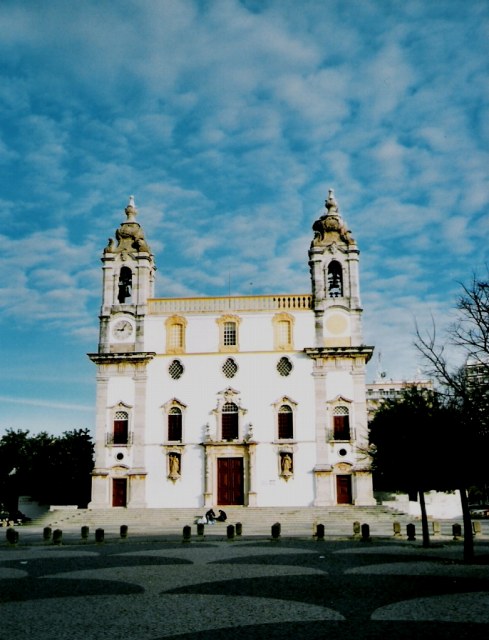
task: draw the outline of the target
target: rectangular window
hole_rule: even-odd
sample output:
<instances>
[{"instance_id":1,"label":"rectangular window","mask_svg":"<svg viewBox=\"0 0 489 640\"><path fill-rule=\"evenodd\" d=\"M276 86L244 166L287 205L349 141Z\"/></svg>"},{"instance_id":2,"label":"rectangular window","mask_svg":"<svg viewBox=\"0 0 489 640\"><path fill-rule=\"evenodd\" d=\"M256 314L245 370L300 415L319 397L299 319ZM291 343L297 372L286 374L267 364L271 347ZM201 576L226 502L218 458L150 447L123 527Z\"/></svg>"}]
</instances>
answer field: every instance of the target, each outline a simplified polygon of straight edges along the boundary
<instances>
[{"instance_id":1,"label":"rectangular window","mask_svg":"<svg viewBox=\"0 0 489 640\"><path fill-rule=\"evenodd\" d=\"M124 445L128 444L128 420L120 420L116 419L114 422L113 441L114 445Z\"/></svg>"},{"instance_id":2,"label":"rectangular window","mask_svg":"<svg viewBox=\"0 0 489 640\"><path fill-rule=\"evenodd\" d=\"M224 346L235 346L237 343L237 339L236 322L225 322L223 329L223 342Z\"/></svg>"},{"instance_id":3,"label":"rectangular window","mask_svg":"<svg viewBox=\"0 0 489 640\"><path fill-rule=\"evenodd\" d=\"M287 320L278 322L278 338L280 346L287 346L291 344L291 323Z\"/></svg>"},{"instance_id":4,"label":"rectangular window","mask_svg":"<svg viewBox=\"0 0 489 640\"><path fill-rule=\"evenodd\" d=\"M238 438L239 433L238 413L222 413L222 440L230 441Z\"/></svg>"},{"instance_id":5,"label":"rectangular window","mask_svg":"<svg viewBox=\"0 0 489 640\"><path fill-rule=\"evenodd\" d=\"M176 441L180 442L182 439L182 415L180 411L173 413L168 414L168 441Z\"/></svg>"},{"instance_id":6,"label":"rectangular window","mask_svg":"<svg viewBox=\"0 0 489 640\"><path fill-rule=\"evenodd\" d=\"M178 323L170 326L169 345L170 349L179 349L183 347L183 325Z\"/></svg>"},{"instance_id":7,"label":"rectangular window","mask_svg":"<svg viewBox=\"0 0 489 640\"><path fill-rule=\"evenodd\" d=\"M350 436L349 415L334 415L334 440L350 440Z\"/></svg>"}]
</instances>

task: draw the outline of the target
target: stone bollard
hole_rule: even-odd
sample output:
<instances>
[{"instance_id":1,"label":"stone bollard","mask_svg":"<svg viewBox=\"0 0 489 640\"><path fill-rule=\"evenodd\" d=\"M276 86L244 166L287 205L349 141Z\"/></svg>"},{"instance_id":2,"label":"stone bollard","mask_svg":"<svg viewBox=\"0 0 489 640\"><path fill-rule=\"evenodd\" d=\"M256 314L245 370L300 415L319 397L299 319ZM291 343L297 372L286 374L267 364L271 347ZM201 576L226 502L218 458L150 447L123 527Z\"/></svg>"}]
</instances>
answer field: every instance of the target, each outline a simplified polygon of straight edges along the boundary
<instances>
[{"instance_id":1,"label":"stone bollard","mask_svg":"<svg viewBox=\"0 0 489 640\"><path fill-rule=\"evenodd\" d=\"M415 541L416 539L416 533L415 526L413 523L409 523L406 527L407 536L407 540L410 541Z\"/></svg>"},{"instance_id":2,"label":"stone bollard","mask_svg":"<svg viewBox=\"0 0 489 640\"><path fill-rule=\"evenodd\" d=\"M51 541L52 531L51 527L47 526L48 527L44 527L43 532L43 540L46 541Z\"/></svg>"},{"instance_id":3,"label":"stone bollard","mask_svg":"<svg viewBox=\"0 0 489 640\"><path fill-rule=\"evenodd\" d=\"M394 522L393 525L393 533L394 537L401 537L401 523L399 522Z\"/></svg>"},{"instance_id":4,"label":"stone bollard","mask_svg":"<svg viewBox=\"0 0 489 640\"><path fill-rule=\"evenodd\" d=\"M55 544L60 545L62 542L62 530L58 529L53 530L52 539L53 544Z\"/></svg>"},{"instance_id":5,"label":"stone bollard","mask_svg":"<svg viewBox=\"0 0 489 640\"><path fill-rule=\"evenodd\" d=\"M6 538L9 544L14 545L18 543L19 539L19 533L13 528L9 527L6 532Z\"/></svg>"},{"instance_id":6,"label":"stone bollard","mask_svg":"<svg viewBox=\"0 0 489 640\"><path fill-rule=\"evenodd\" d=\"M120 537L123 539L127 538L128 534L128 526L126 525L121 525L120 528Z\"/></svg>"},{"instance_id":7,"label":"stone bollard","mask_svg":"<svg viewBox=\"0 0 489 640\"><path fill-rule=\"evenodd\" d=\"M237 522L235 526L236 530L236 536L241 536L242 534L242 524L241 522Z\"/></svg>"},{"instance_id":8,"label":"stone bollard","mask_svg":"<svg viewBox=\"0 0 489 640\"><path fill-rule=\"evenodd\" d=\"M456 523L452 525L452 529L453 539L455 541L459 540L462 536L462 528L460 524Z\"/></svg>"},{"instance_id":9,"label":"stone bollard","mask_svg":"<svg viewBox=\"0 0 489 640\"><path fill-rule=\"evenodd\" d=\"M441 535L441 526L440 522L436 521L433 521L432 526L432 532L434 536L438 536Z\"/></svg>"},{"instance_id":10,"label":"stone bollard","mask_svg":"<svg viewBox=\"0 0 489 640\"><path fill-rule=\"evenodd\" d=\"M82 526L81 529L81 537L83 540L87 540L89 536L89 527L87 526Z\"/></svg>"},{"instance_id":11,"label":"stone bollard","mask_svg":"<svg viewBox=\"0 0 489 640\"><path fill-rule=\"evenodd\" d=\"M354 523L353 521L353 537L357 538L360 537L361 533L361 525L359 521L355 521Z\"/></svg>"},{"instance_id":12,"label":"stone bollard","mask_svg":"<svg viewBox=\"0 0 489 640\"><path fill-rule=\"evenodd\" d=\"M189 543L191 539L191 528L189 525L185 525L183 528L183 538L182 542L187 543Z\"/></svg>"},{"instance_id":13,"label":"stone bollard","mask_svg":"<svg viewBox=\"0 0 489 640\"><path fill-rule=\"evenodd\" d=\"M198 536L202 536L204 535L205 527L204 523L197 523L197 534Z\"/></svg>"},{"instance_id":14,"label":"stone bollard","mask_svg":"<svg viewBox=\"0 0 489 640\"><path fill-rule=\"evenodd\" d=\"M230 540L234 540L235 534L235 529L234 525L231 524L227 526L227 539Z\"/></svg>"},{"instance_id":15,"label":"stone bollard","mask_svg":"<svg viewBox=\"0 0 489 640\"><path fill-rule=\"evenodd\" d=\"M271 530L272 539L277 541L280 537L281 533L281 524L277 522L272 525Z\"/></svg>"},{"instance_id":16,"label":"stone bollard","mask_svg":"<svg viewBox=\"0 0 489 640\"><path fill-rule=\"evenodd\" d=\"M100 528L99 528L95 530L95 541L98 543L102 543L104 542L104 538L105 532L104 534L104 529Z\"/></svg>"},{"instance_id":17,"label":"stone bollard","mask_svg":"<svg viewBox=\"0 0 489 640\"><path fill-rule=\"evenodd\" d=\"M325 532L325 528L324 524L318 524L316 528L316 538L319 542L319 540L324 540Z\"/></svg>"},{"instance_id":18,"label":"stone bollard","mask_svg":"<svg viewBox=\"0 0 489 640\"><path fill-rule=\"evenodd\" d=\"M367 542L371 541L370 533L370 529L369 525L365 523L361 525L361 538L362 542Z\"/></svg>"},{"instance_id":19,"label":"stone bollard","mask_svg":"<svg viewBox=\"0 0 489 640\"><path fill-rule=\"evenodd\" d=\"M481 522L479 521L473 521L472 523L472 527L473 535L476 536L476 535L480 535L482 530L481 527Z\"/></svg>"}]
</instances>

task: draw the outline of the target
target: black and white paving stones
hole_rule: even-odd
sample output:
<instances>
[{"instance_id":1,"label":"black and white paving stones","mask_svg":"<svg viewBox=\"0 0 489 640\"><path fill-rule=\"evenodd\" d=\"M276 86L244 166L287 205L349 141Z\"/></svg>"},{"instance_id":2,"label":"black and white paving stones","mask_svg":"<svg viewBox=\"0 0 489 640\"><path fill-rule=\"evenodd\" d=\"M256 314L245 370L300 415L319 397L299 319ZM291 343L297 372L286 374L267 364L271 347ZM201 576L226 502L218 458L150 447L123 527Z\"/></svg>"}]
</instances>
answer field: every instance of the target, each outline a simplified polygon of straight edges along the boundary
<instances>
[{"instance_id":1,"label":"black and white paving stones","mask_svg":"<svg viewBox=\"0 0 489 640\"><path fill-rule=\"evenodd\" d=\"M212 540L186 542L174 540L130 540L57 546L50 544L0 545L0 640L158 640L165 637L181 640L261 639L372 639L489 639L489 542L476 545L476 561L468 566L462 563L462 544L445 544L424 550L419 544L379 540L365 543L355 540L331 540L321 541L294 539L275 541L264 539L232 541Z\"/></svg>"}]
</instances>

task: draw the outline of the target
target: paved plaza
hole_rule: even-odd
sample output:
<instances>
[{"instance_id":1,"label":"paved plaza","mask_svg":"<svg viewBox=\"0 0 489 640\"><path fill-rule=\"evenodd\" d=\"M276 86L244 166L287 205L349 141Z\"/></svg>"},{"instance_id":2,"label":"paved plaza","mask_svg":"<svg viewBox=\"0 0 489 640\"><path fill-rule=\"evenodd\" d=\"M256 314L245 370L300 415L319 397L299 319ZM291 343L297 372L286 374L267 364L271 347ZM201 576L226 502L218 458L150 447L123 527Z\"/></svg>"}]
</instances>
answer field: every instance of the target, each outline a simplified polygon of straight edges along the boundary
<instances>
[{"instance_id":1,"label":"paved plaza","mask_svg":"<svg viewBox=\"0 0 489 640\"><path fill-rule=\"evenodd\" d=\"M0 640L156 640L160 638L196 639L337 639L400 638L487 639L489 635L489 542L476 542L476 563L469 565L462 564L462 543L448 542L423 550L419 543L379 539L366 542L350 539L283 539L276 541L266 538L229 541L218 536L184 543L178 539L115 538L102 543L74 541L62 544L24 542L12 547L0 542Z\"/></svg>"}]
</instances>

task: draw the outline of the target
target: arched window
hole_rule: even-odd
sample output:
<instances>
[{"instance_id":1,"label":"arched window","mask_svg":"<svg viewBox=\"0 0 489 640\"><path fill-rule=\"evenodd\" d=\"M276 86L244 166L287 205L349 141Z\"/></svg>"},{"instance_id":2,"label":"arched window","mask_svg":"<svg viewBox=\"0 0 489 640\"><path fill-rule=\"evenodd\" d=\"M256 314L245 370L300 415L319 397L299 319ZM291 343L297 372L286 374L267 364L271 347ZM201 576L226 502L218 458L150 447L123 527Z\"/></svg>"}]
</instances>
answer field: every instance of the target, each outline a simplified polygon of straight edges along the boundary
<instances>
[{"instance_id":1,"label":"arched window","mask_svg":"<svg viewBox=\"0 0 489 640\"><path fill-rule=\"evenodd\" d=\"M113 445L128 445L129 427L129 417L127 411L116 411L114 416L113 429Z\"/></svg>"},{"instance_id":2,"label":"arched window","mask_svg":"<svg viewBox=\"0 0 489 640\"><path fill-rule=\"evenodd\" d=\"M329 297L334 298L343 296L343 272L341 264L338 261L332 260L328 266L327 282L328 292Z\"/></svg>"},{"instance_id":3,"label":"arched window","mask_svg":"<svg viewBox=\"0 0 489 640\"><path fill-rule=\"evenodd\" d=\"M118 290L118 302L122 304L128 302L130 302L132 294L132 272L130 268L126 266L123 266L120 271L119 275Z\"/></svg>"},{"instance_id":4,"label":"arched window","mask_svg":"<svg viewBox=\"0 0 489 640\"><path fill-rule=\"evenodd\" d=\"M283 405L279 408L278 415L278 439L291 439L294 437L293 420L293 412L291 407L287 405Z\"/></svg>"},{"instance_id":5,"label":"arched window","mask_svg":"<svg viewBox=\"0 0 489 640\"><path fill-rule=\"evenodd\" d=\"M239 436L239 419L238 406L231 402L227 402L222 406L221 421L222 440L236 440Z\"/></svg>"},{"instance_id":6,"label":"arched window","mask_svg":"<svg viewBox=\"0 0 489 640\"><path fill-rule=\"evenodd\" d=\"M350 440L350 430L349 411L348 407L342 405L334 407L333 420L333 434L334 440Z\"/></svg>"},{"instance_id":7,"label":"arched window","mask_svg":"<svg viewBox=\"0 0 489 640\"><path fill-rule=\"evenodd\" d=\"M182 410L178 407L173 407L169 409L168 416L168 441L178 442L182 442Z\"/></svg>"}]
</instances>

